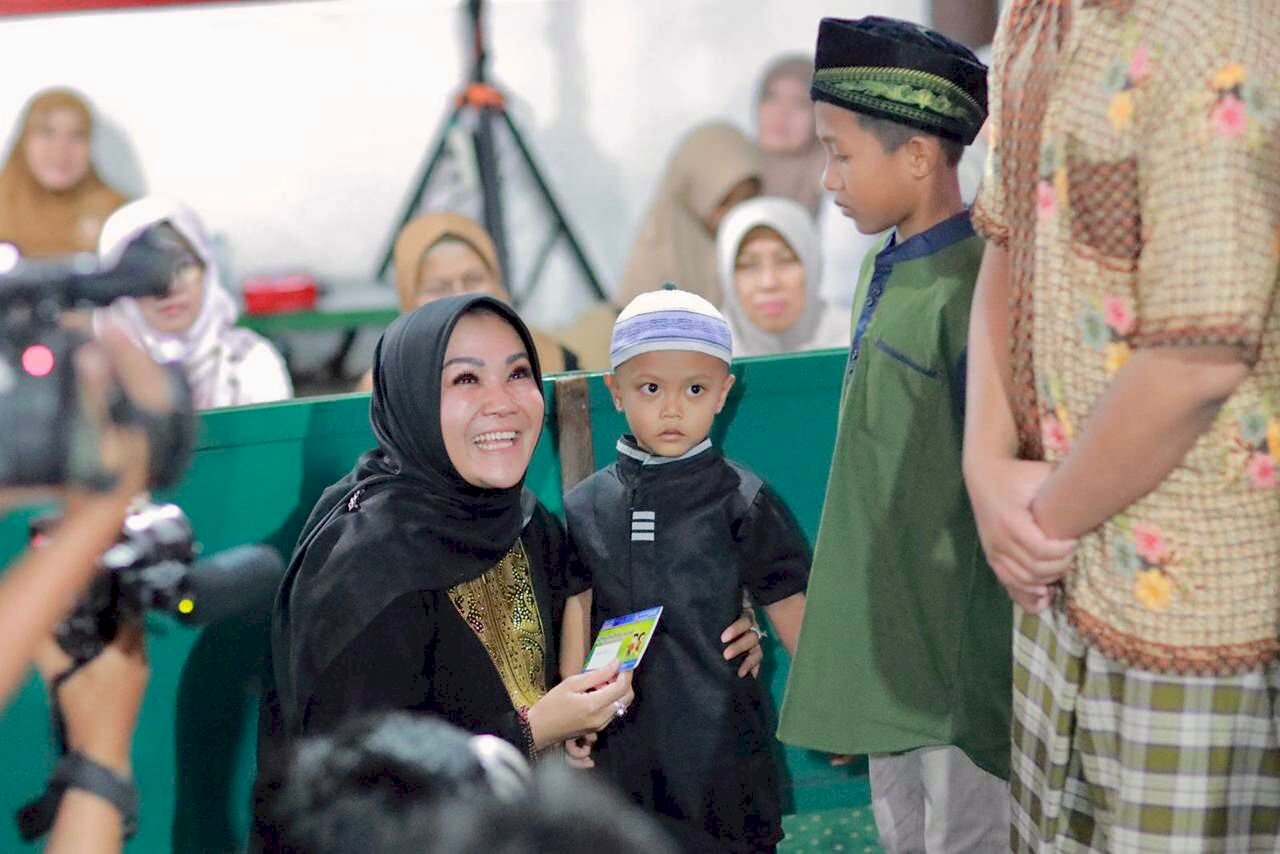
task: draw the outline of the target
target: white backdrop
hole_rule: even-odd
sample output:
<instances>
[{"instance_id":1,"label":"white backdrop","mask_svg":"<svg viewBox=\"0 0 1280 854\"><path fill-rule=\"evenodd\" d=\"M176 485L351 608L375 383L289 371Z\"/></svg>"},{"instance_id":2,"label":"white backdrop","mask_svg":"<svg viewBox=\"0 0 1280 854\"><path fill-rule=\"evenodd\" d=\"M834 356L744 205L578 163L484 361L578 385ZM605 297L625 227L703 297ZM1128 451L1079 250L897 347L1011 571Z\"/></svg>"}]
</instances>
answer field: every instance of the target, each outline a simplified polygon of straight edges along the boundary
<instances>
[{"instance_id":1,"label":"white backdrop","mask_svg":"<svg viewBox=\"0 0 1280 854\"><path fill-rule=\"evenodd\" d=\"M255 270L304 267L337 281L369 276L446 107L464 74L467 58L461 4L442 0L301 0L287 3L238 4L9 19L0 22L0 55L6 59L0 113L14 121L31 92L53 84L70 85L88 94L103 125L96 145L103 174L129 192L160 191L188 201L226 241L233 279ZM632 234L667 154L682 132L703 119L727 118L749 129L752 97L763 65L782 52L811 49L821 15L853 16L876 12L921 20L923 0L495 0L488 11L493 76L512 95L510 107L608 287L621 272ZM509 231L542 226L527 204L514 200L508 215ZM540 298L534 316L549 309Z\"/></svg>"}]
</instances>

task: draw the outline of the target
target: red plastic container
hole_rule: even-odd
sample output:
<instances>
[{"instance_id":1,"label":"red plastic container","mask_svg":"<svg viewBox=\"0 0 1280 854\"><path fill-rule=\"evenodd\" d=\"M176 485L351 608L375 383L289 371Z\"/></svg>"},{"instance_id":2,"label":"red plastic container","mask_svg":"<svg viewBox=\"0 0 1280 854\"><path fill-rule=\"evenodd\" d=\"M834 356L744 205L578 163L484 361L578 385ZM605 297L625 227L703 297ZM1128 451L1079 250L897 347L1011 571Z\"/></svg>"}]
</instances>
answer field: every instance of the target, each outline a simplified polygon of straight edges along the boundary
<instances>
[{"instance_id":1,"label":"red plastic container","mask_svg":"<svg viewBox=\"0 0 1280 854\"><path fill-rule=\"evenodd\" d=\"M263 275L247 278L241 286L247 314L260 315L312 310L317 306L318 286L314 278L306 274L289 274L285 275Z\"/></svg>"}]
</instances>

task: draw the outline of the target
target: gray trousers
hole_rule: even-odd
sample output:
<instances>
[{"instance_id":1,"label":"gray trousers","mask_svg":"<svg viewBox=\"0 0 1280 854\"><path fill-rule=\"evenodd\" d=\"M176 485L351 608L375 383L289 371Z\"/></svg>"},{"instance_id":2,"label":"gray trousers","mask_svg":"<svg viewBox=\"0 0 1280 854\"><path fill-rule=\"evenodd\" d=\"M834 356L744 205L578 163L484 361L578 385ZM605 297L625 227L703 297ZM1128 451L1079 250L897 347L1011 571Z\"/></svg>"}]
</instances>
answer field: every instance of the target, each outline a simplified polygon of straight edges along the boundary
<instances>
[{"instance_id":1,"label":"gray trousers","mask_svg":"<svg viewBox=\"0 0 1280 854\"><path fill-rule=\"evenodd\" d=\"M966 854L970 852L1008 852L1010 848L1009 783L977 767L962 750L952 746L932 746L898 754L873 755L869 759L873 811L882 846L890 854Z\"/></svg>"}]
</instances>

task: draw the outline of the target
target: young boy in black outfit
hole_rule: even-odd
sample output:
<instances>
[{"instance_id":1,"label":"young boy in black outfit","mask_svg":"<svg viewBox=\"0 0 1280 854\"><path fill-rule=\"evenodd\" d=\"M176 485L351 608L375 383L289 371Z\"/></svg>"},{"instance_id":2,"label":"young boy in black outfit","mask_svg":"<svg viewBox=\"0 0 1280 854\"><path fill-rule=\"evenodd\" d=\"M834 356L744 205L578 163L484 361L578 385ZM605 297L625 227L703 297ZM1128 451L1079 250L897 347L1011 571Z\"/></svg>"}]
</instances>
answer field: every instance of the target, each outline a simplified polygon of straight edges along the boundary
<instances>
[{"instance_id":1,"label":"young boy in black outfit","mask_svg":"<svg viewBox=\"0 0 1280 854\"><path fill-rule=\"evenodd\" d=\"M565 497L567 527L592 588L568 600L561 672L572 673L582 668L587 643L605 620L661 605L664 611L636 678L636 701L596 742L584 738L566 745L571 757L596 764L640 805L654 811L687 851L770 852L782 837L780 804L763 687L724 658L720 630L740 613L743 589L763 608L788 651L793 651L803 612L809 564L808 545L777 498L754 473L722 456L707 436L732 387L730 331L721 314L703 298L671 288L639 295L620 315L613 332L608 387L633 432L618 441L619 460L582 482Z\"/></svg>"}]
</instances>

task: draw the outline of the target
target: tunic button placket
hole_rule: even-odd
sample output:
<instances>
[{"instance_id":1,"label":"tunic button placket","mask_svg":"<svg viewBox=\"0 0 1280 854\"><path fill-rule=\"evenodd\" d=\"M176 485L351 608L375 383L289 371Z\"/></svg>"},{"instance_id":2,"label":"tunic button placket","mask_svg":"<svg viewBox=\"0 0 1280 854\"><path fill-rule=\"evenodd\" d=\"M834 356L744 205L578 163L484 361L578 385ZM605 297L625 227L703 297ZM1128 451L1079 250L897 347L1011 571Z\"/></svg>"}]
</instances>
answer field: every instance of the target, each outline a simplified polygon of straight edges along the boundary
<instances>
[{"instance_id":1,"label":"tunic button placket","mask_svg":"<svg viewBox=\"0 0 1280 854\"><path fill-rule=\"evenodd\" d=\"M846 373L852 370L860 353L862 340L868 330L876 308L884 290L884 277L879 275L880 271L877 268L877 275L871 287L859 321L846 370Z\"/></svg>"}]
</instances>

